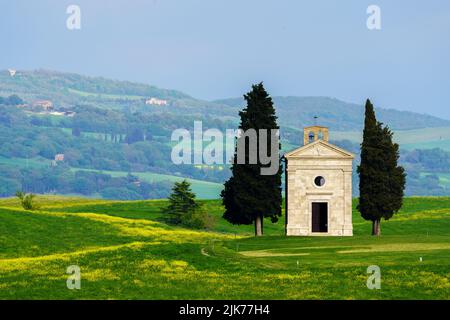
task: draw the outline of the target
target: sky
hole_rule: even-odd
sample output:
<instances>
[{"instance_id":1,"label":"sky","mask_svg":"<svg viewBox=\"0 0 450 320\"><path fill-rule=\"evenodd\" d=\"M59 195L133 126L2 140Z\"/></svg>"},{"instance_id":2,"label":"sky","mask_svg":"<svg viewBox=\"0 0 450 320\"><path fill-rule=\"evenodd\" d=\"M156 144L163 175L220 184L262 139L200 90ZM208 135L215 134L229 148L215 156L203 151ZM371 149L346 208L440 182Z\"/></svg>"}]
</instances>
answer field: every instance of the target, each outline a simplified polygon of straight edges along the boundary
<instances>
[{"instance_id":1,"label":"sky","mask_svg":"<svg viewBox=\"0 0 450 320\"><path fill-rule=\"evenodd\" d=\"M285 0L36 0L0 0L0 69L15 68L19 70L46 69L141 82L164 88L180 90L197 98L209 100L241 96L250 89L251 84L263 81L271 96L327 96L362 105L368 97L378 107L398 109L430 114L450 120L450 0L413 1L409 0L344 0L317 0L313 1ZM68 5L77 4L81 11L81 30L69 30L66 25ZM380 9L381 30L369 30L366 23L370 15L366 12L369 5L377 5Z\"/></svg>"}]
</instances>

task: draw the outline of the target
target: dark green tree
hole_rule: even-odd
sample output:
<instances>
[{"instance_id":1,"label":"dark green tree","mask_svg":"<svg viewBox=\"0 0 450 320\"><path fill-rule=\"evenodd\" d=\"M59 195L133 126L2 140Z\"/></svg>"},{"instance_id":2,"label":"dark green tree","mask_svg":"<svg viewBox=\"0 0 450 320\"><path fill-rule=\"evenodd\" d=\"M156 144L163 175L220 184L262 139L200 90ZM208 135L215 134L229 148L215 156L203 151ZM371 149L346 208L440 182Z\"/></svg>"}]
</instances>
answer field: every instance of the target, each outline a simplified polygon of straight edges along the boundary
<instances>
[{"instance_id":1,"label":"dark green tree","mask_svg":"<svg viewBox=\"0 0 450 320\"><path fill-rule=\"evenodd\" d=\"M270 147L272 138L270 134L270 129L279 130L272 100L261 83L252 86L252 90L244 96L247 106L239 113L241 120L239 128L244 132L250 129L255 129L257 133L257 160L254 165L249 162L250 157L249 139L243 135L236 141L239 146L239 139L247 139L245 151L245 163L237 163L237 147L235 148L234 160L231 168L232 174L229 180L225 182L224 189L221 194L225 211L223 217L232 224L255 224L255 236L261 236L263 232L263 217L270 217L272 222L277 222L281 214L282 197L281 190L281 166L279 161L275 174L262 175L260 169L271 166L261 159L260 154L261 142L259 129L267 129L267 145L268 155L272 156ZM280 146L277 139L276 159L280 159L279 154Z\"/></svg>"},{"instance_id":2,"label":"dark green tree","mask_svg":"<svg viewBox=\"0 0 450 320\"><path fill-rule=\"evenodd\" d=\"M168 199L170 204L162 210L167 216L166 220L170 223L198 229L211 227L213 222L210 216L205 212L200 204L196 200L196 195L192 192L190 183L185 180L181 182L176 182L172 188L172 192Z\"/></svg>"},{"instance_id":3,"label":"dark green tree","mask_svg":"<svg viewBox=\"0 0 450 320\"><path fill-rule=\"evenodd\" d=\"M72 136L80 137L81 135L81 131L80 127L76 126L75 125L72 129Z\"/></svg>"},{"instance_id":4,"label":"dark green tree","mask_svg":"<svg viewBox=\"0 0 450 320\"><path fill-rule=\"evenodd\" d=\"M363 134L363 141L361 145L361 162L357 169L360 178L359 187L360 193L358 209L364 219L372 221L372 235L381 235L381 219L389 220L402 207L406 176L403 167L398 166L399 152L399 145L392 142L393 134L388 127L377 121L372 103L367 99L365 107L365 122Z\"/></svg>"},{"instance_id":5,"label":"dark green tree","mask_svg":"<svg viewBox=\"0 0 450 320\"><path fill-rule=\"evenodd\" d=\"M129 129L126 137L126 141L128 144L132 144L137 142L144 141L144 133L142 129L137 127L132 127L134 128Z\"/></svg>"},{"instance_id":6,"label":"dark green tree","mask_svg":"<svg viewBox=\"0 0 450 320\"><path fill-rule=\"evenodd\" d=\"M6 100L6 104L13 105L19 105L24 104L24 101L18 96L14 94L14 95L9 96Z\"/></svg>"}]
</instances>

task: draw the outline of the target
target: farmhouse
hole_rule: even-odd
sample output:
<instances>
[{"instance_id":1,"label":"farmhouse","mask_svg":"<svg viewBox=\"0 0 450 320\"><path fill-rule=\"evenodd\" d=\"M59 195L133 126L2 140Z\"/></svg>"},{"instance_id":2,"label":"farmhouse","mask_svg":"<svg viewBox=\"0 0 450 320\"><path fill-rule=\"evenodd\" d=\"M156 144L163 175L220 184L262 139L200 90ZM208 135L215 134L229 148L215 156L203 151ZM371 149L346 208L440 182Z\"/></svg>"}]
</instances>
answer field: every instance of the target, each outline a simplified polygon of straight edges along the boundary
<instances>
[{"instance_id":1,"label":"farmhouse","mask_svg":"<svg viewBox=\"0 0 450 320\"><path fill-rule=\"evenodd\" d=\"M53 105L52 101L48 100L40 100L33 102L33 106L41 108L46 111L50 111L53 110Z\"/></svg>"},{"instance_id":2,"label":"farmhouse","mask_svg":"<svg viewBox=\"0 0 450 320\"><path fill-rule=\"evenodd\" d=\"M64 154L56 154L54 158L55 161L64 161L64 156L65 158Z\"/></svg>"},{"instance_id":3,"label":"farmhouse","mask_svg":"<svg viewBox=\"0 0 450 320\"><path fill-rule=\"evenodd\" d=\"M152 97L152 98L146 100L145 103L147 105L156 105L161 106L169 104L167 100L163 100Z\"/></svg>"},{"instance_id":4,"label":"farmhouse","mask_svg":"<svg viewBox=\"0 0 450 320\"><path fill-rule=\"evenodd\" d=\"M304 127L304 146L296 149L285 154L286 164L286 234L293 236L308 236L317 235L340 236L353 236L352 217L352 163L354 158L353 154L329 143L328 141L329 135L328 128L319 126Z\"/></svg>"}]
</instances>

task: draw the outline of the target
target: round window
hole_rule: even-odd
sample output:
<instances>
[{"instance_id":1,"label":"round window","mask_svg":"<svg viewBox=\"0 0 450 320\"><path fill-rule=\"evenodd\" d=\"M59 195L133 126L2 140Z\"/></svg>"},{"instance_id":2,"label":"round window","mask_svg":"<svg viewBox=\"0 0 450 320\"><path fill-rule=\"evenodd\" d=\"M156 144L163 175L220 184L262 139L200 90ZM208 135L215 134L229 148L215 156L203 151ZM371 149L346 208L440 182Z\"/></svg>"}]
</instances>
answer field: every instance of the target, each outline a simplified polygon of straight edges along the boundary
<instances>
[{"instance_id":1,"label":"round window","mask_svg":"<svg viewBox=\"0 0 450 320\"><path fill-rule=\"evenodd\" d=\"M314 180L315 185L319 187L322 187L325 183L325 178L322 176L317 176Z\"/></svg>"}]
</instances>

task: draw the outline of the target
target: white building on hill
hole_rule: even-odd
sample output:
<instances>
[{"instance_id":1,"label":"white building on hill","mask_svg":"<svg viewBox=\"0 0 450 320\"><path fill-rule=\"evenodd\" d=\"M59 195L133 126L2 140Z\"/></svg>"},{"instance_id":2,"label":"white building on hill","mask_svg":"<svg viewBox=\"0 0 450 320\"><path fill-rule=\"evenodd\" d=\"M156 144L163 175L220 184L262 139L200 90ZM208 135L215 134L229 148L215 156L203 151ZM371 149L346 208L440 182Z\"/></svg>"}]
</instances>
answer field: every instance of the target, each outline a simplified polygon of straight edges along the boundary
<instances>
[{"instance_id":1,"label":"white building on hill","mask_svg":"<svg viewBox=\"0 0 450 320\"><path fill-rule=\"evenodd\" d=\"M166 100L158 99L153 97L151 98L146 100L145 103L147 105L157 105L159 106L168 105L168 101Z\"/></svg>"}]
</instances>

